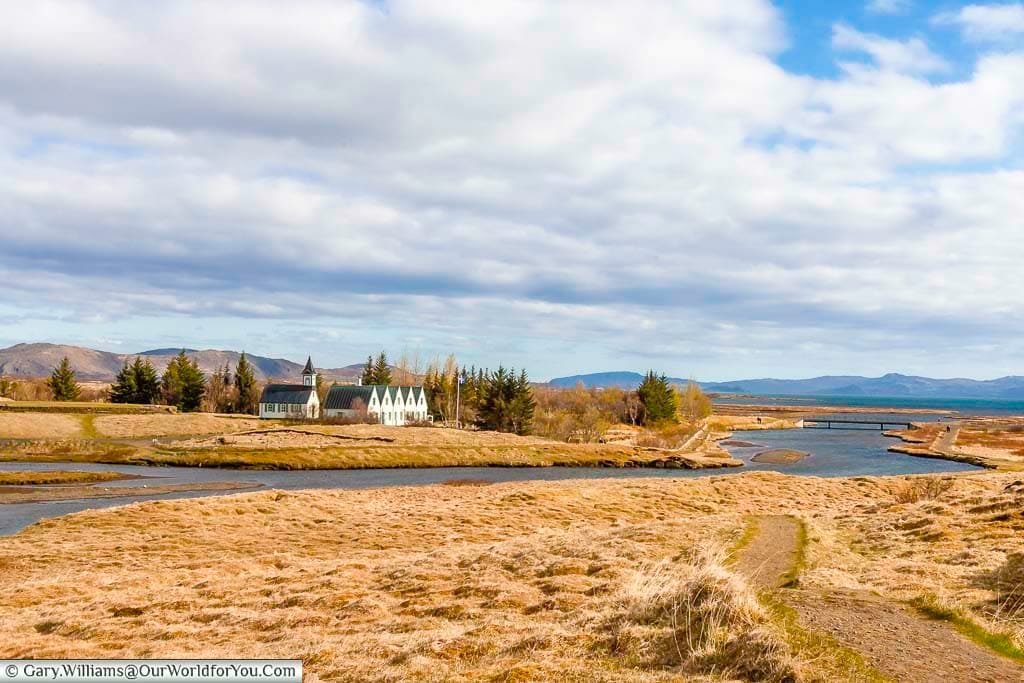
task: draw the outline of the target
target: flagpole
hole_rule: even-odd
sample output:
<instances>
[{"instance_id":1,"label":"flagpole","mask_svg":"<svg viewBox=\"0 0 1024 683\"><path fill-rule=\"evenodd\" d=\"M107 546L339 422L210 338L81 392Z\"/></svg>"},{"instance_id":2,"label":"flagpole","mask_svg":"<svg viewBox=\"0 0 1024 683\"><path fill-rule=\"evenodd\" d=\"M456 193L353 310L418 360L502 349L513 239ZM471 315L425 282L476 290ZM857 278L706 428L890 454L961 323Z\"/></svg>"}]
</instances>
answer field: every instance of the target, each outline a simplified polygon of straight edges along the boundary
<instances>
[{"instance_id":1,"label":"flagpole","mask_svg":"<svg viewBox=\"0 0 1024 683\"><path fill-rule=\"evenodd\" d=\"M461 373L457 372L457 395L456 408L455 421L456 429L460 428L459 416L459 412L461 400L461 388L462 380Z\"/></svg>"}]
</instances>

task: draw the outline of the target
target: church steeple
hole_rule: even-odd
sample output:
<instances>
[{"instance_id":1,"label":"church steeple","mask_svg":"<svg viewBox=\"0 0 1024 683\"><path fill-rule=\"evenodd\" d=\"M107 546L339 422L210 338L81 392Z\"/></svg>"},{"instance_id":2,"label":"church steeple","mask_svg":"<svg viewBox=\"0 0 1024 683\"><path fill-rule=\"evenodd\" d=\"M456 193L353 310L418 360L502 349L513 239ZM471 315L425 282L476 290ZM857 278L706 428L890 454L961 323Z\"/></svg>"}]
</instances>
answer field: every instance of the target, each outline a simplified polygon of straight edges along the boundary
<instances>
[{"instance_id":1,"label":"church steeple","mask_svg":"<svg viewBox=\"0 0 1024 683\"><path fill-rule=\"evenodd\" d=\"M313 366L310 355L307 360L307 362L302 372L303 378L303 386L316 386L316 380L317 374Z\"/></svg>"}]
</instances>

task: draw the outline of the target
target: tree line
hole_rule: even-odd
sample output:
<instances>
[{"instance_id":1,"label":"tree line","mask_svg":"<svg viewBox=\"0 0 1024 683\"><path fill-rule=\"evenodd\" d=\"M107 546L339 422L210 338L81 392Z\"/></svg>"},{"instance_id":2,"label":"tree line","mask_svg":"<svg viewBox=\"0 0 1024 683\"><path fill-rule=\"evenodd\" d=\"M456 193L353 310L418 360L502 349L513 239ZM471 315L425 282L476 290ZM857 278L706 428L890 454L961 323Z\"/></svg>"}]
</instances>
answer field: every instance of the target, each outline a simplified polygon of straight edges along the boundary
<instances>
[{"instance_id":1,"label":"tree line","mask_svg":"<svg viewBox=\"0 0 1024 683\"><path fill-rule=\"evenodd\" d=\"M253 367L243 351L233 371L228 364L214 371L209 380L200 368L196 360L189 358L183 350L170 361L162 374L158 374L149 359L137 356L130 364L125 361L109 391L109 400L114 403L131 404L161 404L172 405L184 412L203 410L222 413L256 414L258 409L259 387ZM55 401L75 401L81 396L81 388L66 356L53 371L46 383Z\"/></svg>"},{"instance_id":2,"label":"tree line","mask_svg":"<svg viewBox=\"0 0 1024 683\"><path fill-rule=\"evenodd\" d=\"M521 434L535 433L560 440L596 441L615 424L661 428L682 423L693 424L711 414L712 403L694 381L682 388L672 385L664 374L649 371L635 392L617 388L587 389L581 385L569 390L548 388L535 390L525 372L499 366L496 370L459 366L454 356L429 365L421 376L408 361L391 367L384 351L368 358L361 376L363 385L391 385L396 375L404 383L422 383L427 396L428 410L440 423ZM183 351L174 357L160 376L147 358L139 357L124 364L109 392L112 403L171 404L184 412L203 410L207 412L257 414L260 389L252 365L243 352L233 370L227 363L207 377ZM63 359L46 383L55 401L77 400L82 392L67 358Z\"/></svg>"},{"instance_id":3,"label":"tree line","mask_svg":"<svg viewBox=\"0 0 1024 683\"><path fill-rule=\"evenodd\" d=\"M484 429L526 435L532 431L536 406L533 389L525 369L518 372L500 366L495 370L459 367L453 356L449 356L444 365L436 363L428 367L423 379L423 386L427 396L429 411L446 424L471 425Z\"/></svg>"}]
</instances>

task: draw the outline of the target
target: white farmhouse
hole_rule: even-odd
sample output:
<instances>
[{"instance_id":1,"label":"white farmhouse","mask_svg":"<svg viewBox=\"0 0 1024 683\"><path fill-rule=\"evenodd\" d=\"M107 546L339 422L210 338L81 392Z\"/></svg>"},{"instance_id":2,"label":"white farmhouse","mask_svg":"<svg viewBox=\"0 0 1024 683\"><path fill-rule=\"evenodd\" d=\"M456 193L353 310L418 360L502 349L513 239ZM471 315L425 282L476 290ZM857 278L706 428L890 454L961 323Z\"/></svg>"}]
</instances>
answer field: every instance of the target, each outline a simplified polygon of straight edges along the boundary
<instances>
[{"instance_id":1,"label":"white farmhouse","mask_svg":"<svg viewBox=\"0 0 1024 683\"><path fill-rule=\"evenodd\" d=\"M320 403L316 388L316 382L317 374L309 357L302 374L303 381L302 385L290 384L268 384L264 389L260 399L259 408L259 418L294 419L317 419L320 415Z\"/></svg>"},{"instance_id":2,"label":"white farmhouse","mask_svg":"<svg viewBox=\"0 0 1024 683\"><path fill-rule=\"evenodd\" d=\"M426 396L422 386L396 386L374 385L357 386L335 385L330 390L325 400L324 407L324 417L357 417L361 415L373 416L381 424L399 426L412 422L429 420Z\"/></svg>"}]
</instances>

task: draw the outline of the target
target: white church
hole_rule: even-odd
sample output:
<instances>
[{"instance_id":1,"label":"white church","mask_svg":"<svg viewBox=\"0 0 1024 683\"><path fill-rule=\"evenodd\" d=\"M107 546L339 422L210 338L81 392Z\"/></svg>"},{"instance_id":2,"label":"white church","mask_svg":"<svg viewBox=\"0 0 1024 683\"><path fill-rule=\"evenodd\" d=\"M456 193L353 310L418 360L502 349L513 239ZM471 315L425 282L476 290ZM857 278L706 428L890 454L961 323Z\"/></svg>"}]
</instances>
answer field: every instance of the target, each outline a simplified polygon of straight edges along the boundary
<instances>
[{"instance_id":1,"label":"white church","mask_svg":"<svg viewBox=\"0 0 1024 683\"><path fill-rule=\"evenodd\" d=\"M259 403L259 417L267 419L316 419L320 417L359 417L363 415L374 417L381 425L401 426L409 423L431 421L423 386L347 385L334 385L330 388L322 407L317 394L316 385L317 374L309 357L302 373L302 385L270 384L265 387Z\"/></svg>"},{"instance_id":2,"label":"white church","mask_svg":"<svg viewBox=\"0 0 1024 683\"><path fill-rule=\"evenodd\" d=\"M259 405L259 417L267 419L316 419L320 417L320 403L316 388L317 374L309 357L302 373L302 384L269 384L263 389Z\"/></svg>"}]
</instances>

